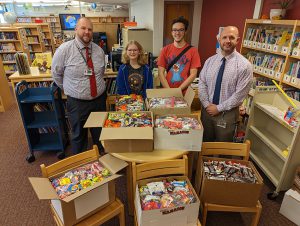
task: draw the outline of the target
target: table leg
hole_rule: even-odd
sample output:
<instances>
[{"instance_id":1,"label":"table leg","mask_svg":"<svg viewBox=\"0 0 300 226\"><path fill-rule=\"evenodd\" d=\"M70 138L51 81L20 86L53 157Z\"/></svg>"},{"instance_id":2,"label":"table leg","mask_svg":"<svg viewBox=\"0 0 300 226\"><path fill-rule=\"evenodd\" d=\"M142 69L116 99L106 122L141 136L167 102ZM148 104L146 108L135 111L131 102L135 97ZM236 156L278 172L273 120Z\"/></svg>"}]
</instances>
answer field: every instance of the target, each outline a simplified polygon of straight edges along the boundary
<instances>
[{"instance_id":1,"label":"table leg","mask_svg":"<svg viewBox=\"0 0 300 226\"><path fill-rule=\"evenodd\" d=\"M133 216L133 210L134 206L133 205L133 197L132 182L133 184L132 179L132 163L130 162L128 162L127 171L127 189L128 205L128 214L131 216Z\"/></svg>"},{"instance_id":2,"label":"table leg","mask_svg":"<svg viewBox=\"0 0 300 226\"><path fill-rule=\"evenodd\" d=\"M192 180L193 164L194 159L193 154L194 156L194 152L189 152L188 155L188 177L191 182Z\"/></svg>"}]
</instances>

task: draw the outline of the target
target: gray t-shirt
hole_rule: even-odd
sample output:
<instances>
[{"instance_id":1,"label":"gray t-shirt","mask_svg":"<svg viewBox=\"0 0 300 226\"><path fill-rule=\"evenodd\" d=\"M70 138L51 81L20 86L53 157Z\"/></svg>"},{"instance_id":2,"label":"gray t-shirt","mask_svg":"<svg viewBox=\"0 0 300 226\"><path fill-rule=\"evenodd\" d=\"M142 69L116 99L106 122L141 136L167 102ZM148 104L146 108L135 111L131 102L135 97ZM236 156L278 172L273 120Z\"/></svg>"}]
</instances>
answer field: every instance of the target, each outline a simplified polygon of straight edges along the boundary
<instances>
[{"instance_id":1,"label":"gray t-shirt","mask_svg":"<svg viewBox=\"0 0 300 226\"><path fill-rule=\"evenodd\" d=\"M128 63L128 68L129 74L128 79L128 83L131 90L131 93L136 94L141 94L143 89L144 78L143 73L143 68L142 66L136 69L134 68L129 64Z\"/></svg>"}]
</instances>

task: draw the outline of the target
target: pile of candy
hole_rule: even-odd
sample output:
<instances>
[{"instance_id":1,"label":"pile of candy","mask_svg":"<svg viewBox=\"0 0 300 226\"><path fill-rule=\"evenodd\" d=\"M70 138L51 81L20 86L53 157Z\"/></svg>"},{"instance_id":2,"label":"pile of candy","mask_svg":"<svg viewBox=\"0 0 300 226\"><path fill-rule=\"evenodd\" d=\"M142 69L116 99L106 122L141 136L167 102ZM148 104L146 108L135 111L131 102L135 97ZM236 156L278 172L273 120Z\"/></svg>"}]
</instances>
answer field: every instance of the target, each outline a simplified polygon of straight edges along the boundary
<instances>
[{"instance_id":1,"label":"pile of candy","mask_svg":"<svg viewBox=\"0 0 300 226\"><path fill-rule=\"evenodd\" d=\"M200 129L201 127L199 123L195 118L189 117L179 117L175 115L169 115L167 116L158 116L155 121L155 127L169 129L184 129L188 130L193 129Z\"/></svg>"},{"instance_id":2,"label":"pile of candy","mask_svg":"<svg viewBox=\"0 0 300 226\"><path fill-rule=\"evenodd\" d=\"M101 166L99 162L93 162L95 163L90 163L72 170L66 173L58 178L52 179L50 180L52 185L61 199L63 199L68 196L81 190L93 185L94 184L101 181L105 178L112 176L111 175L110 171L102 166Z\"/></svg>"},{"instance_id":3,"label":"pile of candy","mask_svg":"<svg viewBox=\"0 0 300 226\"><path fill-rule=\"evenodd\" d=\"M192 191L186 181L173 181L164 180L164 181L147 183L147 185L139 187L139 191L140 195L142 210L149 210L167 208L176 207L189 204L196 202L196 199L192 192Z\"/></svg>"},{"instance_id":4,"label":"pile of candy","mask_svg":"<svg viewBox=\"0 0 300 226\"><path fill-rule=\"evenodd\" d=\"M109 113L104 125L104 127L110 127L108 128L115 127L152 127L152 121L151 116L150 116L146 113L128 113L115 112L117 113L111 112L113 113Z\"/></svg>"},{"instance_id":5,"label":"pile of candy","mask_svg":"<svg viewBox=\"0 0 300 226\"><path fill-rule=\"evenodd\" d=\"M154 97L156 98L151 98L149 101L149 107L152 108L183 108L188 107L187 102L181 97Z\"/></svg>"},{"instance_id":6,"label":"pile of candy","mask_svg":"<svg viewBox=\"0 0 300 226\"><path fill-rule=\"evenodd\" d=\"M248 166L230 161L206 161L208 162L204 162L204 170L206 178L211 179L221 180L228 181L236 182L251 183L256 183L257 179L252 169Z\"/></svg>"},{"instance_id":7,"label":"pile of candy","mask_svg":"<svg viewBox=\"0 0 300 226\"><path fill-rule=\"evenodd\" d=\"M125 95L117 96L116 101L116 106L115 104L116 111L143 111L144 109L144 104L143 99L141 95L131 94L129 95Z\"/></svg>"}]
</instances>

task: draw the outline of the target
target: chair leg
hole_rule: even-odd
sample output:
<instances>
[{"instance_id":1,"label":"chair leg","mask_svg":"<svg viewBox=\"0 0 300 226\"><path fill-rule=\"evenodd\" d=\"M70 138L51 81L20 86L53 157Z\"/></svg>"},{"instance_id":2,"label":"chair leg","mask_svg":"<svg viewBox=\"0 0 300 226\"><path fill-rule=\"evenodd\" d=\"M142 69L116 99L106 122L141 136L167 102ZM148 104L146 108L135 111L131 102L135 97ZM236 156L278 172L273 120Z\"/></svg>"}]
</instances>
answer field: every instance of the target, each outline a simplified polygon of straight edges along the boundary
<instances>
[{"instance_id":1,"label":"chair leg","mask_svg":"<svg viewBox=\"0 0 300 226\"><path fill-rule=\"evenodd\" d=\"M134 206L133 202L134 202L132 183L133 183L132 180L132 164L133 163L129 162L127 168L127 190L128 206L128 214L131 216L133 216L133 212Z\"/></svg>"},{"instance_id":2,"label":"chair leg","mask_svg":"<svg viewBox=\"0 0 300 226\"><path fill-rule=\"evenodd\" d=\"M200 164L201 164L199 156L200 154L198 156L196 167L195 181L194 184L195 184L194 188L197 195L200 196Z\"/></svg>"},{"instance_id":3,"label":"chair leg","mask_svg":"<svg viewBox=\"0 0 300 226\"><path fill-rule=\"evenodd\" d=\"M119 221L119 225L121 226L125 226L125 217L124 206L123 204L119 214L118 215Z\"/></svg>"},{"instance_id":4,"label":"chair leg","mask_svg":"<svg viewBox=\"0 0 300 226\"><path fill-rule=\"evenodd\" d=\"M195 152L189 152L188 157L188 177L191 182L192 180L193 165L194 158L193 157L193 153Z\"/></svg>"},{"instance_id":5,"label":"chair leg","mask_svg":"<svg viewBox=\"0 0 300 226\"><path fill-rule=\"evenodd\" d=\"M203 207L202 220L202 226L205 226L206 224L207 214L208 208L207 203L204 203Z\"/></svg>"},{"instance_id":6,"label":"chair leg","mask_svg":"<svg viewBox=\"0 0 300 226\"><path fill-rule=\"evenodd\" d=\"M253 217L251 226L257 226L259 221L262 209L262 207L260 201L258 200L257 206L257 210L254 216Z\"/></svg>"}]
</instances>

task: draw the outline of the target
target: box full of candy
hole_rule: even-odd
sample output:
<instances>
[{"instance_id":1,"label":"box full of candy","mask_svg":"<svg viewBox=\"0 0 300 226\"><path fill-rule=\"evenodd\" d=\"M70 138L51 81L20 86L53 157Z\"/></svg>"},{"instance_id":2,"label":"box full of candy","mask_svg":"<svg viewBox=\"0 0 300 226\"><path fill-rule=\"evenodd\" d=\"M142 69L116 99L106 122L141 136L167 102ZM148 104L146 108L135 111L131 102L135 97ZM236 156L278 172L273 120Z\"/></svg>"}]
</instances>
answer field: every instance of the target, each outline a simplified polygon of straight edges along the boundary
<instances>
[{"instance_id":1,"label":"box full of candy","mask_svg":"<svg viewBox=\"0 0 300 226\"><path fill-rule=\"evenodd\" d=\"M182 226L189 225L197 225L199 206L200 202L192 186L187 177L181 176L174 177L160 178L154 178L143 180L137 182L135 202L138 223L139 226L166 225Z\"/></svg>"},{"instance_id":2,"label":"box full of candy","mask_svg":"<svg viewBox=\"0 0 300 226\"><path fill-rule=\"evenodd\" d=\"M72 225L84 219L93 213L103 208L111 203L115 200L115 179L121 176L116 173L128 165L129 164L108 154L99 158L99 162L95 159L83 164L78 162L74 163L70 163L73 167L66 171L62 166L61 171L57 168L57 176L49 178L37 178L31 177L29 179L39 199L50 199L53 209L59 217L62 222L67 226Z\"/></svg>"},{"instance_id":3,"label":"box full of candy","mask_svg":"<svg viewBox=\"0 0 300 226\"><path fill-rule=\"evenodd\" d=\"M188 114L186 115L158 115L155 117L154 138L154 149L174 150L197 151L201 151L202 140L203 134L203 128L202 124L197 115Z\"/></svg>"},{"instance_id":4,"label":"box full of candy","mask_svg":"<svg viewBox=\"0 0 300 226\"><path fill-rule=\"evenodd\" d=\"M142 96L141 95L131 94L129 95L121 95L116 97L116 101L115 106L116 111L131 111L129 112L136 111L144 111L144 101Z\"/></svg>"},{"instance_id":5,"label":"box full of candy","mask_svg":"<svg viewBox=\"0 0 300 226\"><path fill-rule=\"evenodd\" d=\"M202 157L201 162L201 167L200 172L205 172L200 176L202 177L200 197L201 201L218 204L238 206L255 206L259 198L263 184L263 180L254 166L250 161L232 159L218 158Z\"/></svg>"},{"instance_id":6,"label":"box full of candy","mask_svg":"<svg viewBox=\"0 0 300 226\"><path fill-rule=\"evenodd\" d=\"M178 114L190 114L191 112L191 105L194 99L195 93L193 89L189 87L186 91L184 96L180 88L174 88L152 89L147 89L146 91L147 95L147 99L145 101L146 106L148 110L153 112L154 115Z\"/></svg>"},{"instance_id":7,"label":"box full of candy","mask_svg":"<svg viewBox=\"0 0 300 226\"><path fill-rule=\"evenodd\" d=\"M103 127L101 134L99 139L104 142L105 151L110 153L123 152L140 152L153 151L153 119L152 112L141 111L139 112L92 112L88 118L84 126L86 128L99 127Z\"/></svg>"}]
</instances>

